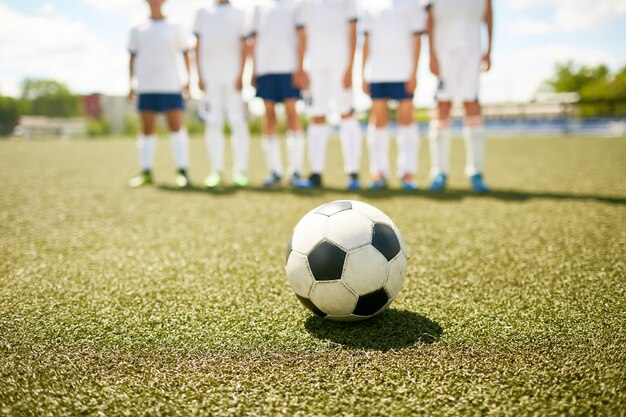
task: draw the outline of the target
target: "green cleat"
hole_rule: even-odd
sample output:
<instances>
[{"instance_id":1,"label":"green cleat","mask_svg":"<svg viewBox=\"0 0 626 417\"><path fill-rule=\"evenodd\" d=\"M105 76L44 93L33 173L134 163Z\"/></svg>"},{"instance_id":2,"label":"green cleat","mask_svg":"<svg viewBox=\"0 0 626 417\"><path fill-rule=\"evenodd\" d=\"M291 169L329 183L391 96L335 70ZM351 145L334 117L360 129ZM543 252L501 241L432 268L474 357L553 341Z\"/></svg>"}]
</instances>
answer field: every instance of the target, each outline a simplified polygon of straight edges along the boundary
<instances>
[{"instance_id":1,"label":"green cleat","mask_svg":"<svg viewBox=\"0 0 626 417\"><path fill-rule=\"evenodd\" d=\"M249 185L249 180L248 175L244 172L239 172L233 175L233 187L238 188L247 188Z\"/></svg>"},{"instance_id":2,"label":"green cleat","mask_svg":"<svg viewBox=\"0 0 626 417\"><path fill-rule=\"evenodd\" d=\"M176 177L175 181L177 186L181 188L186 188L190 186L190 181L187 173L185 169L180 169L177 174Z\"/></svg>"},{"instance_id":3,"label":"green cleat","mask_svg":"<svg viewBox=\"0 0 626 417\"><path fill-rule=\"evenodd\" d=\"M140 174L134 177L129 180L129 186L132 188L138 188L147 185L152 184L152 177L150 171L145 171Z\"/></svg>"},{"instance_id":4,"label":"green cleat","mask_svg":"<svg viewBox=\"0 0 626 417\"><path fill-rule=\"evenodd\" d=\"M210 189L218 188L222 186L223 184L223 175L219 172L214 172L207 177L204 182L205 186Z\"/></svg>"}]
</instances>

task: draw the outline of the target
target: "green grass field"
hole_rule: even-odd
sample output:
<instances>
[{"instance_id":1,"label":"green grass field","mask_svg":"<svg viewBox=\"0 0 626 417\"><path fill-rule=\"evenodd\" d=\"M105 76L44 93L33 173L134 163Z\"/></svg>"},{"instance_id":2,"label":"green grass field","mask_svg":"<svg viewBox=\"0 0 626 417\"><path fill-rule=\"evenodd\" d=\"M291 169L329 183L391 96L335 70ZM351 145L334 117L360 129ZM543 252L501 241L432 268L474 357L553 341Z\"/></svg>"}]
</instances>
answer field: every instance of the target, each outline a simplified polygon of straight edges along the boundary
<instances>
[{"instance_id":1,"label":"green grass field","mask_svg":"<svg viewBox=\"0 0 626 417\"><path fill-rule=\"evenodd\" d=\"M484 197L471 194L462 175L462 142L454 142L451 191L441 195L407 194L398 191L345 193L338 142L330 142L327 190L310 192L247 190L210 193L198 188L175 190L169 142L160 141L155 186L134 191L125 186L136 169L134 141L0 141L0 416L33 416L204 415L215 416L414 416L496 415L501 416L626 416L626 140L597 138L502 138L489 141L487 178L495 192ZM285 249L293 226L312 207L335 199L359 199L383 209L401 229L411 254L406 287L388 312L366 323L338 324L317 319L301 306L288 286L284 270ZM199 185L209 167L201 140L193 140L191 178ZM253 143L251 176L258 184L265 171L259 142ZM428 149L425 140L421 152L420 185L426 185Z\"/></svg>"}]
</instances>

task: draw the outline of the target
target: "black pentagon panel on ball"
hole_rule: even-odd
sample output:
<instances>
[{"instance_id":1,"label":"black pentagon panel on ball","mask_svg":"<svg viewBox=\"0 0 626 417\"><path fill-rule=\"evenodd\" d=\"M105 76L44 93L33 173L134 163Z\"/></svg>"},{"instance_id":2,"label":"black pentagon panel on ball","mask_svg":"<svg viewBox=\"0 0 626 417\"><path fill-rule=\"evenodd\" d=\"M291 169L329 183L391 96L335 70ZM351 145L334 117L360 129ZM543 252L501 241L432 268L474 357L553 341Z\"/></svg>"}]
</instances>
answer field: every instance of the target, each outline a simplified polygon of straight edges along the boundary
<instances>
[{"instance_id":1,"label":"black pentagon panel on ball","mask_svg":"<svg viewBox=\"0 0 626 417\"><path fill-rule=\"evenodd\" d=\"M385 290L382 288L374 292L360 296L359 298L353 314L359 316L370 316L376 313L386 305L389 300L389 298Z\"/></svg>"},{"instance_id":2,"label":"black pentagon panel on ball","mask_svg":"<svg viewBox=\"0 0 626 417\"><path fill-rule=\"evenodd\" d=\"M401 248L399 240L395 232L392 227L386 224L376 223L374 226L374 232L372 240L372 245L385 256L388 261L390 261L400 252Z\"/></svg>"},{"instance_id":3,"label":"black pentagon panel on ball","mask_svg":"<svg viewBox=\"0 0 626 417\"><path fill-rule=\"evenodd\" d=\"M341 279L343 271L344 263L346 258L346 254L343 250L331 243L325 240L314 247L308 255L308 260L314 279L318 281L329 281Z\"/></svg>"},{"instance_id":4,"label":"black pentagon panel on ball","mask_svg":"<svg viewBox=\"0 0 626 417\"><path fill-rule=\"evenodd\" d=\"M323 206L316 210L315 212L329 217L340 212L352 209L352 205L350 201L334 201Z\"/></svg>"},{"instance_id":5,"label":"black pentagon panel on ball","mask_svg":"<svg viewBox=\"0 0 626 417\"><path fill-rule=\"evenodd\" d=\"M296 295L300 302L311 311L318 316L322 317L322 318L327 316L327 314L322 311L318 308L315 305L312 301L306 298Z\"/></svg>"}]
</instances>

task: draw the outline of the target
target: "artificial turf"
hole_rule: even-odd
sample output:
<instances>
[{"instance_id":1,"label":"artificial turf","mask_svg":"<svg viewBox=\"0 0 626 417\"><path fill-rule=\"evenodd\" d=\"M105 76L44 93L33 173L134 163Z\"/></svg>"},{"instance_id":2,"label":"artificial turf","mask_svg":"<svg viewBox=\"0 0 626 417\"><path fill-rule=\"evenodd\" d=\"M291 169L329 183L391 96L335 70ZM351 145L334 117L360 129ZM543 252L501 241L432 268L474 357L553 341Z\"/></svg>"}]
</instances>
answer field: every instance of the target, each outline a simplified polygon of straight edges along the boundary
<instances>
[{"instance_id":1,"label":"artificial turf","mask_svg":"<svg viewBox=\"0 0 626 417\"><path fill-rule=\"evenodd\" d=\"M207 192L198 187L178 191L173 185L173 170L168 142L159 144L155 186L132 191L125 184L136 168L133 140L0 141L0 416L120 415L327 416L499 415L503 416L626 415L626 141L622 138L492 138L488 144L487 178L494 191L485 197L471 194L462 175L462 142L454 141L451 188L447 193L344 192L339 142L331 141L325 190L311 192L250 190ZM287 284L283 255L293 226L311 207L337 199L359 199L381 208L396 222L411 254L406 285L388 312L368 322L341 325L316 318L301 306ZM199 185L208 168L201 140L192 141L191 179ZM251 178L259 184L265 170L258 140L252 144ZM419 183L427 185L427 143L423 143Z\"/></svg>"}]
</instances>

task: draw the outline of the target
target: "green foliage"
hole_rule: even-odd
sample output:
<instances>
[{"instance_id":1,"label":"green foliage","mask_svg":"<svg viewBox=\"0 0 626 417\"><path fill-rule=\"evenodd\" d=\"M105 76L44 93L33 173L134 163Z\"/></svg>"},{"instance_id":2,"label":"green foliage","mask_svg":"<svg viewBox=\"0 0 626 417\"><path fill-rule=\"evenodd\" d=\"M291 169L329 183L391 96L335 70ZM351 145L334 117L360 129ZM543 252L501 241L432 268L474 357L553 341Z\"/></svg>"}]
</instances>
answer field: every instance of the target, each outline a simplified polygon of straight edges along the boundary
<instances>
[{"instance_id":1,"label":"green foliage","mask_svg":"<svg viewBox=\"0 0 626 417\"><path fill-rule=\"evenodd\" d=\"M91 137L98 137L107 136L111 135L111 126L108 120L104 117L99 119L87 118L87 135Z\"/></svg>"},{"instance_id":2,"label":"green foliage","mask_svg":"<svg viewBox=\"0 0 626 417\"><path fill-rule=\"evenodd\" d=\"M25 114L32 115L51 117L67 118L80 116L82 112L80 97L72 93L67 86L62 83L53 80L39 79L26 79L22 84L22 99L26 105Z\"/></svg>"},{"instance_id":3,"label":"green foliage","mask_svg":"<svg viewBox=\"0 0 626 417\"><path fill-rule=\"evenodd\" d=\"M0 136L4 136L11 135L19 120L19 118L22 112L22 105L19 100L9 97L0 96Z\"/></svg>"}]
</instances>

